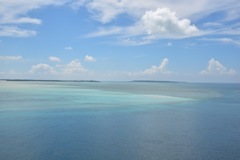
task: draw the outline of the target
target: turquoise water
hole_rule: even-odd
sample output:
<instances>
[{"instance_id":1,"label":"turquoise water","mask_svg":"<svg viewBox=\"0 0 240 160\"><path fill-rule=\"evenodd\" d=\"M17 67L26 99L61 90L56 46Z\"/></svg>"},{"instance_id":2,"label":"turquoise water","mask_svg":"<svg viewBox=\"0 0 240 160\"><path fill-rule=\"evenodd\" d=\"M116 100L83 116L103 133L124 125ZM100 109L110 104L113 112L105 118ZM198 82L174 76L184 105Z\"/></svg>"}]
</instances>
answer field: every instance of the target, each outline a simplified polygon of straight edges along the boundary
<instances>
[{"instance_id":1,"label":"turquoise water","mask_svg":"<svg viewBox=\"0 0 240 160\"><path fill-rule=\"evenodd\" d=\"M14 82L0 81L0 159L9 160L40 160L44 159L57 160L67 160L77 159L90 160L94 159L101 160L141 160L150 159L177 160L181 159L188 160L193 160L212 159L210 160L240 159L240 84L205 84L183 83L161 83L139 82L102 82L98 83L76 82Z\"/></svg>"}]
</instances>

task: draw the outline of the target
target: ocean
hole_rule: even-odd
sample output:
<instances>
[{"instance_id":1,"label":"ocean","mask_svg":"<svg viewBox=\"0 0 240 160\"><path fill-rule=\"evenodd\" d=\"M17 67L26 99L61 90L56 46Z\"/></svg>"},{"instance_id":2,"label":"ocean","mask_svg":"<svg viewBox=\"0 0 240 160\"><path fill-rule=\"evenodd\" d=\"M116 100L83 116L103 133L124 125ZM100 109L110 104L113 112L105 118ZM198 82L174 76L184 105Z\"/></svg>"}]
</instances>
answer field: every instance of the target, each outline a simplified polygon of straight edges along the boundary
<instances>
[{"instance_id":1,"label":"ocean","mask_svg":"<svg viewBox=\"0 0 240 160\"><path fill-rule=\"evenodd\" d=\"M235 160L240 159L240 84L177 83L159 82L83 82L19 81L0 81L0 160L7 160Z\"/></svg>"}]
</instances>

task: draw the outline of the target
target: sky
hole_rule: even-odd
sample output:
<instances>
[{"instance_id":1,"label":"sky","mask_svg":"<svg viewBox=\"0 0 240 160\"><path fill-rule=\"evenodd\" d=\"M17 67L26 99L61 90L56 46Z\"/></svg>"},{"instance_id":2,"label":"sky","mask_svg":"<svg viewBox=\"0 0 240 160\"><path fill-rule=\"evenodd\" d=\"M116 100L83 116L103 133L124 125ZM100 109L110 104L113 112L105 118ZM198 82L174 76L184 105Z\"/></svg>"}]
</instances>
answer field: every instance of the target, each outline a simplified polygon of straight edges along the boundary
<instances>
[{"instance_id":1,"label":"sky","mask_svg":"<svg viewBox=\"0 0 240 160\"><path fill-rule=\"evenodd\" d=\"M146 80L200 82L240 83L240 5L239 0L204 0L198 1L184 0L72 0L0 0L0 79L42 79L75 80L125 81L134 80Z\"/></svg>"}]
</instances>

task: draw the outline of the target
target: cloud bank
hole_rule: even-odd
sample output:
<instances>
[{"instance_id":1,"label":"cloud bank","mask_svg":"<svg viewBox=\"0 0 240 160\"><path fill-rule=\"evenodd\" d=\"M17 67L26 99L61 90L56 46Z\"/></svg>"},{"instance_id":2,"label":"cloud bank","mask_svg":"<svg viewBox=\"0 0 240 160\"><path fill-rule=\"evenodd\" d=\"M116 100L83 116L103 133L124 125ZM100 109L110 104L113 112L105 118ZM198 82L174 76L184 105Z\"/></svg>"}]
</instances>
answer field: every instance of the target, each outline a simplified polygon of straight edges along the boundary
<instances>
[{"instance_id":1,"label":"cloud bank","mask_svg":"<svg viewBox=\"0 0 240 160\"><path fill-rule=\"evenodd\" d=\"M94 73L83 66L78 59L75 59L66 64L51 65L44 63L40 63L32 66L28 72L29 75L26 76L29 76L34 77L42 79L46 78L57 79L84 79L88 77L91 77Z\"/></svg>"}]
</instances>

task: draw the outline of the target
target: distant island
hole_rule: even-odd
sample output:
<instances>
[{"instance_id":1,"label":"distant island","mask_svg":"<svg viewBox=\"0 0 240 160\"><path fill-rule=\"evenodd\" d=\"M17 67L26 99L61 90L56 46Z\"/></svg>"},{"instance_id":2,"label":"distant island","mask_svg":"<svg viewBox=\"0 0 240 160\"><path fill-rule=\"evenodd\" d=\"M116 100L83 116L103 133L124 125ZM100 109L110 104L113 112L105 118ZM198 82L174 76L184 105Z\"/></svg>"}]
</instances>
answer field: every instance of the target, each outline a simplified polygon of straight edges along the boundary
<instances>
[{"instance_id":1,"label":"distant island","mask_svg":"<svg viewBox=\"0 0 240 160\"><path fill-rule=\"evenodd\" d=\"M93 80L46 80L32 79L0 79L3 81L33 81L48 82L99 82L101 81Z\"/></svg>"},{"instance_id":2,"label":"distant island","mask_svg":"<svg viewBox=\"0 0 240 160\"><path fill-rule=\"evenodd\" d=\"M38 82L36 81L43 82L100 82L102 81L94 80L49 80L33 79L0 79L0 81L21 81ZM141 82L156 83L186 83L188 82L174 81L167 81L151 80L134 80L130 81L127 82Z\"/></svg>"}]
</instances>

